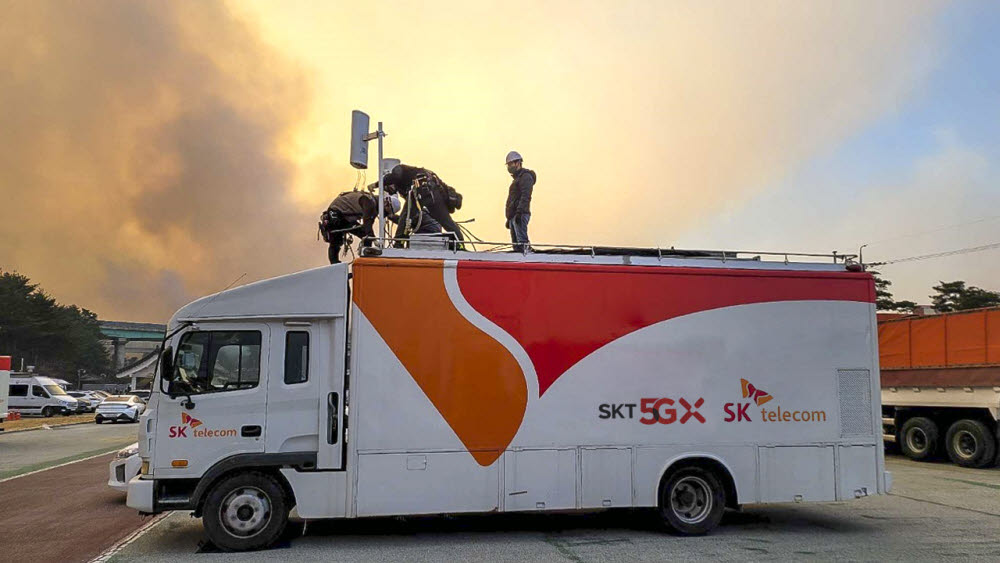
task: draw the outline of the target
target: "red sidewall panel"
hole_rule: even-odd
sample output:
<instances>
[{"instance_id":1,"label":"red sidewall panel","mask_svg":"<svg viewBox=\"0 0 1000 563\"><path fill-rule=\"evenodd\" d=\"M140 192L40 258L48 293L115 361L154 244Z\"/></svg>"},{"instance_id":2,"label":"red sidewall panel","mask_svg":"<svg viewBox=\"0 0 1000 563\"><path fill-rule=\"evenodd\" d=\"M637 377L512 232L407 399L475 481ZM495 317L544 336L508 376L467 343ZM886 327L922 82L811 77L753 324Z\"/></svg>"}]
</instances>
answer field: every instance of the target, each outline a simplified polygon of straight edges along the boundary
<instances>
[{"instance_id":1,"label":"red sidewall panel","mask_svg":"<svg viewBox=\"0 0 1000 563\"><path fill-rule=\"evenodd\" d=\"M461 261L458 265L458 282L463 295L473 308L514 337L526 351L536 369L540 396L567 370L583 358L613 340L650 325L676 317L729 306L780 301L837 301L874 302L874 288L871 276L863 273L792 272L761 270L548 264L515 264Z\"/></svg>"}]
</instances>

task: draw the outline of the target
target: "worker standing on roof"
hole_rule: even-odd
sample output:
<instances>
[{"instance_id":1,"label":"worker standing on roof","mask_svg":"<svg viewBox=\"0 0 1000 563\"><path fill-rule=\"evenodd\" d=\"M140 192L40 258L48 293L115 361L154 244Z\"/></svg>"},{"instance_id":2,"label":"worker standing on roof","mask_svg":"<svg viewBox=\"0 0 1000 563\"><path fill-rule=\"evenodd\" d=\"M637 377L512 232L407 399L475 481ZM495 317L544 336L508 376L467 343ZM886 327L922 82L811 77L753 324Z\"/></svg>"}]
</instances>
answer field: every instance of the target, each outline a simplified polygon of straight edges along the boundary
<instances>
[{"instance_id":1,"label":"worker standing on roof","mask_svg":"<svg viewBox=\"0 0 1000 563\"><path fill-rule=\"evenodd\" d=\"M374 221L378 216L378 197L364 190L356 190L342 193L331 202L327 210L321 214L319 228L325 242L329 243L328 257L331 264L340 263L339 256L348 233L362 238L362 246L369 246L375 236L373 228ZM386 195L384 204L386 220L397 222L400 205L398 198L392 195Z\"/></svg>"},{"instance_id":2,"label":"worker standing on roof","mask_svg":"<svg viewBox=\"0 0 1000 563\"><path fill-rule=\"evenodd\" d=\"M526 252L530 250L528 233L527 229L531 214L530 207L532 192L536 179L536 175L534 171L524 168L521 155L515 151L510 151L506 158L506 166L513 179L509 189L505 212L506 220L505 226L510 232L514 250L518 252Z\"/></svg>"},{"instance_id":3,"label":"worker standing on roof","mask_svg":"<svg viewBox=\"0 0 1000 563\"><path fill-rule=\"evenodd\" d=\"M433 172L427 169L401 164L392 168L382 179L386 192L398 194L403 200L402 211L394 238L398 239L407 238L411 232L407 232L407 228L416 233L440 232L441 228L459 241L465 241L461 230L451 217L452 213L461 208L462 196L456 190L445 183ZM435 222L424 225L428 215ZM418 213L418 206L424 213Z\"/></svg>"}]
</instances>

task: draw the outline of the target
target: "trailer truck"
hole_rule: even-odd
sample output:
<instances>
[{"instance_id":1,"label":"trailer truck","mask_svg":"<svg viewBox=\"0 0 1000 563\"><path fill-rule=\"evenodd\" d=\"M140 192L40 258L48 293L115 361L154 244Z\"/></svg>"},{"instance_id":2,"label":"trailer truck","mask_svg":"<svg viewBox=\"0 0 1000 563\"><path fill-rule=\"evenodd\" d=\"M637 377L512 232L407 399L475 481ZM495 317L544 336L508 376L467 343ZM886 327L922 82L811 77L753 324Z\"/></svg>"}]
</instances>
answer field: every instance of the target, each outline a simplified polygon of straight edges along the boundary
<instances>
[{"instance_id":1,"label":"trailer truck","mask_svg":"<svg viewBox=\"0 0 1000 563\"><path fill-rule=\"evenodd\" d=\"M967 467L986 467L996 463L1000 410L1000 307L886 320L879 323L879 348L882 377L883 428L885 441L896 443L903 454L914 460L923 461L945 454L956 464Z\"/></svg>"},{"instance_id":2,"label":"trailer truck","mask_svg":"<svg viewBox=\"0 0 1000 563\"><path fill-rule=\"evenodd\" d=\"M881 446L873 277L836 255L828 262L744 259L733 253L629 252L495 253L370 248L351 264L332 265L242 286L195 301L173 315L148 408L141 416L139 437L140 473L128 483L127 504L146 514L186 509L201 517L209 539L224 550L266 547L282 534L290 514L306 519L428 514L583 510L649 506L670 531L702 535L718 524L725 509L745 504L844 500L885 493L891 485Z\"/></svg>"}]
</instances>

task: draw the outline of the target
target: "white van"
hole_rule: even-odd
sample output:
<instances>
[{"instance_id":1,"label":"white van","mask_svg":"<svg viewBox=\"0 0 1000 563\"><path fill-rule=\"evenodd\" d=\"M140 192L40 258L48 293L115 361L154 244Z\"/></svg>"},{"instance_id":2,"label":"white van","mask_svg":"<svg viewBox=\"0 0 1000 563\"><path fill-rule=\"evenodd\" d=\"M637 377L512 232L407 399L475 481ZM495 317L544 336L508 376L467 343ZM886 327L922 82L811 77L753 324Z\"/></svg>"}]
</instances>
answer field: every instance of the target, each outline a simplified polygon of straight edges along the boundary
<instances>
[{"instance_id":1,"label":"white van","mask_svg":"<svg viewBox=\"0 0 1000 563\"><path fill-rule=\"evenodd\" d=\"M612 255L600 249L544 254L426 251L371 248L351 264L332 265L228 290L192 303L175 313L148 407L140 419L141 474L129 482L127 505L146 513L189 509L202 518L210 541L229 551L267 546L283 533L291 508L304 519L454 513L585 510L620 507L657 507L665 527L681 534L705 534L719 523L725 509L753 503L839 501L886 493L890 485L882 451L873 277L838 254L815 263L718 253L631 249Z\"/></svg>"},{"instance_id":2,"label":"white van","mask_svg":"<svg viewBox=\"0 0 1000 563\"><path fill-rule=\"evenodd\" d=\"M67 394L65 390L50 378L38 376L20 375L11 377L9 385L9 408L25 414L40 414L47 417L59 414L67 415L76 413L78 409L78 401Z\"/></svg>"}]
</instances>

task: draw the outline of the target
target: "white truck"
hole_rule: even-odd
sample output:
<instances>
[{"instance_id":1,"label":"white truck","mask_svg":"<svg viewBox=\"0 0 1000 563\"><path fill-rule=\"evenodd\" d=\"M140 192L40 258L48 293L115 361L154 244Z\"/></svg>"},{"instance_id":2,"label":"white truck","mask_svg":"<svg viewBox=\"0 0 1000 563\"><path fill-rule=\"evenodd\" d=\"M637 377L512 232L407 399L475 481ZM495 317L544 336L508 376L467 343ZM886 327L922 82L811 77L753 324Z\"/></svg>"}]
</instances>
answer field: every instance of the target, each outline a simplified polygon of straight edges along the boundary
<instances>
[{"instance_id":1,"label":"white truck","mask_svg":"<svg viewBox=\"0 0 1000 563\"><path fill-rule=\"evenodd\" d=\"M139 424L140 474L128 483L127 505L145 513L187 509L202 517L209 539L224 550L266 547L282 534L292 509L303 519L454 513L583 510L613 507L656 507L667 528L682 534L703 534L718 524L725 508L755 503L843 500L884 493L891 487L882 452L873 280L837 255L826 262L744 259L732 253L627 250L521 254L372 248L352 263L327 266L232 289L190 303L173 316L150 403Z\"/></svg>"}]
</instances>

